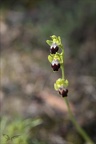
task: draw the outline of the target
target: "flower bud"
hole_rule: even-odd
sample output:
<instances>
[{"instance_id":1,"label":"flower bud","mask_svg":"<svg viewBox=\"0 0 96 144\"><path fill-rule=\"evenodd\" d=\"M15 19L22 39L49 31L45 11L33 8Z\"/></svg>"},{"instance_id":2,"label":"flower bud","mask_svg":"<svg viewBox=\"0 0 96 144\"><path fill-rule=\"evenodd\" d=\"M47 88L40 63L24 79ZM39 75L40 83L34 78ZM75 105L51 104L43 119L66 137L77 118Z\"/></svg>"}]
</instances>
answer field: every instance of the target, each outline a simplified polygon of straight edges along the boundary
<instances>
[{"instance_id":1,"label":"flower bud","mask_svg":"<svg viewBox=\"0 0 96 144\"><path fill-rule=\"evenodd\" d=\"M57 44L55 43L53 43L50 48L50 52L51 54L55 54L57 52L59 48Z\"/></svg>"},{"instance_id":2,"label":"flower bud","mask_svg":"<svg viewBox=\"0 0 96 144\"><path fill-rule=\"evenodd\" d=\"M53 71L58 71L59 67L60 69L60 64L58 60L53 60L51 64L51 66L53 69Z\"/></svg>"}]
</instances>

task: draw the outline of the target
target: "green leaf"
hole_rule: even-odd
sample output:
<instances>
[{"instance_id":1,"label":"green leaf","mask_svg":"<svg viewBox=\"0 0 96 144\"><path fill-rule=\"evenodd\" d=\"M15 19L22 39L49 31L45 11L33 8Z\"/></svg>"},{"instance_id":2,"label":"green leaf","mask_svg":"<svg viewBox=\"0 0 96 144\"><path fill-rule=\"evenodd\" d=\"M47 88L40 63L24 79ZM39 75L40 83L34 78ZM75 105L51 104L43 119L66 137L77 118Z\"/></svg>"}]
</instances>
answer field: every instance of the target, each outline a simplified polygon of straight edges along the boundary
<instances>
[{"instance_id":1,"label":"green leaf","mask_svg":"<svg viewBox=\"0 0 96 144\"><path fill-rule=\"evenodd\" d=\"M48 54L48 59L51 64L53 60L53 57L49 55Z\"/></svg>"},{"instance_id":2,"label":"green leaf","mask_svg":"<svg viewBox=\"0 0 96 144\"><path fill-rule=\"evenodd\" d=\"M6 139L7 141L11 139L10 138L7 134L3 134L3 135Z\"/></svg>"},{"instance_id":3,"label":"green leaf","mask_svg":"<svg viewBox=\"0 0 96 144\"><path fill-rule=\"evenodd\" d=\"M48 40L46 40L46 43L51 46L53 42L54 41Z\"/></svg>"}]
</instances>

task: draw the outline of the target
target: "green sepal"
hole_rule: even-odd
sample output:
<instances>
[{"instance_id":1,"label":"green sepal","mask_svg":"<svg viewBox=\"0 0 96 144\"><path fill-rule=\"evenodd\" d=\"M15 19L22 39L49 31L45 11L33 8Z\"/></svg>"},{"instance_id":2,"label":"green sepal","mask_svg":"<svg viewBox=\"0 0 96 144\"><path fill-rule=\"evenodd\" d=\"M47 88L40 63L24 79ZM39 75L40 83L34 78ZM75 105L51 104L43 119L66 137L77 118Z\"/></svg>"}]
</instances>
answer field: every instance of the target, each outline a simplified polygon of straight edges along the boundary
<instances>
[{"instance_id":1,"label":"green sepal","mask_svg":"<svg viewBox=\"0 0 96 144\"><path fill-rule=\"evenodd\" d=\"M62 45L60 36L58 36L58 37L54 35L52 36L51 37L53 41L53 43L56 43L61 49L62 47Z\"/></svg>"},{"instance_id":2,"label":"green sepal","mask_svg":"<svg viewBox=\"0 0 96 144\"><path fill-rule=\"evenodd\" d=\"M48 54L48 59L51 64L53 60L53 56L49 55Z\"/></svg>"},{"instance_id":3,"label":"green sepal","mask_svg":"<svg viewBox=\"0 0 96 144\"><path fill-rule=\"evenodd\" d=\"M46 42L50 47L52 45L53 41L51 40L46 40Z\"/></svg>"},{"instance_id":4,"label":"green sepal","mask_svg":"<svg viewBox=\"0 0 96 144\"><path fill-rule=\"evenodd\" d=\"M61 41L61 40L60 36L56 37L58 36L53 35L51 36L50 36L52 40L46 40L46 43L51 46L54 42L55 43L60 47L58 48L63 48Z\"/></svg>"},{"instance_id":5,"label":"green sepal","mask_svg":"<svg viewBox=\"0 0 96 144\"><path fill-rule=\"evenodd\" d=\"M67 80L60 78L55 82L57 83L54 83L54 88L55 90L59 90L60 87L67 87L68 85L68 80Z\"/></svg>"},{"instance_id":6,"label":"green sepal","mask_svg":"<svg viewBox=\"0 0 96 144\"><path fill-rule=\"evenodd\" d=\"M64 62L63 54L62 52L60 55L60 63L63 64L64 63L63 60Z\"/></svg>"},{"instance_id":7,"label":"green sepal","mask_svg":"<svg viewBox=\"0 0 96 144\"><path fill-rule=\"evenodd\" d=\"M58 36L58 40L61 45L61 40L60 36Z\"/></svg>"},{"instance_id":8,"label":"green sepal","mask_svg":"<svg viewBox=\"0 0 96 144\"><path fill-rule=\"evenodd\" d=\"M61 54L57 52L54 56L54 59L57 59L61 65L63 62L62 55Z\"/></svg>"},{"instance_id":9,"label":"green sepal","mask_svg":"<svg viewBox=\"0 0 96 144\"><path fill-rule=\"evenodd\" d=\"M61 65L63 62L61 54L57 53L56 54L52 54L48 55L48 59L51 64L53 60L58 60Z\"/></svg>"},{"instance_id":10,"label":"green sepal","mask_svg":"<svg viewBox=\"0 0 96 144\"><path fill-rule=\"evenodd\" d=\"M67 87L69 83L68 80L65 80L64 82L64 86Z\"/></svg>"},{"instance_id":11,"label":"green sepal","mask_svg":"<svg viewBox=\"0 0 96 144\"><path fill-rule=\"evenodd\" d=\"M56 83L54 83L54 88L57 92L58 89L58 85L57 87Z\"/></svg>"},{"instance_id":12,"label":"green sepal","mask_svg":"<svg viewBox=\"0 0 96 144\"><path fill-rule=\"evenodd\" d=\"M52 39L52 40L57 39L57 36L53 35L49 37L53 38Z\"/></svg>"}]
</instances>

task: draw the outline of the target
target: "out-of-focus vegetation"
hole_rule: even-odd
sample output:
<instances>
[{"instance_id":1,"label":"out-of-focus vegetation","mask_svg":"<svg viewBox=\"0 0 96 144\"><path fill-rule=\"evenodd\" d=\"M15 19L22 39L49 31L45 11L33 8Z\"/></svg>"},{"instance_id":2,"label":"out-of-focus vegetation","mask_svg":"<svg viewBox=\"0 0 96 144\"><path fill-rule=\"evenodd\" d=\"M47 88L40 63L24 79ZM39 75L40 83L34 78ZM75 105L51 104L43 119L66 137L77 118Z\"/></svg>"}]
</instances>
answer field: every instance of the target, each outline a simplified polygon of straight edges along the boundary
<instances>
[{"instance_id":1,"label":"out-of-focus vegetation","mask_svg":"<svg viewBox=\"0 0 96 144\"><path fill-rule=\"evenodd\" d=\"M66 108L60 97L54 92L53 85L56 79L60 77L60 73L52 75L52 71L48 62L47 57L49 53L49 49L45 41L53 34L61 36L64 46L65 50L65 75L69 81L69 94L68 96L69 100L78 122L86 131L95 143L96 141L96 126L95 122L96 116L96 0L16 0L3 0L0 6L0 46L1 50L0 69L0 79L1 83L0 94L0 104L2 108L0 115L1 119L1 136L2 144L63 144L85 144L84 140L81 138L72 125L68 116ZM14 139L11 141L12 136L16 135L21 135ZM9 137L9 141L6 141L6 135L10 136ZM33 120L38 116L41 118L39 119ZM7 122L5 117L9 120ZM42 118L42 124L38 125L40 124ZM34 127L34 123L36 124ZM28 127L26 126L28 123ZM10 116L11 120L9 118Z\"/></svg>"},{"instance_id":2,"label":"out-of-focus vegetation","mask_svg":"<svg viewBox=\"0 0 96 144\"><path fill-rule=\"evenodd\" d=\"M9 0L8 2L7 0L3 2L1 6L4 8L14 9L18 11L23 11L27 14L24 22L30 26L30 24L33 28L34 29L38 29L38 32L34 33L38 39L39 36L39 43L41 43L45 44L44 38L46 41L47 37L48 37L53 34L59 35L65 39L68 40L68 43L71 43L71 46L73 50L75 46L76 50L77 48L76 47L83 42L88 38L88 34L91 30L91 37L94 37L95 39L96 21L96 1L94 0L60 0L62 1L56 0L35 0L37 1L31 0L27 0L21 1L23 0L17 1Z\"/></svg>"},{"instance_id":3,"label":"out-of-focus vegetation","mask_svg":"<svg viewBox=\"0 0 96 144\"><path fill-rule=\"evenodd\" d=\"M34 137L34 132L33 128L41 124L42 123L41 119L37 118L39 119L29 119L23 120L20 118L13 120L15 121L7 120L9 119L5 117L0 121L1 125L1 130L0 135L1 139L0 140L1 144L31 144L29 143L34 144L43 144L39 142L38 141L36 137Z\"/></svg>"}]
</instances>

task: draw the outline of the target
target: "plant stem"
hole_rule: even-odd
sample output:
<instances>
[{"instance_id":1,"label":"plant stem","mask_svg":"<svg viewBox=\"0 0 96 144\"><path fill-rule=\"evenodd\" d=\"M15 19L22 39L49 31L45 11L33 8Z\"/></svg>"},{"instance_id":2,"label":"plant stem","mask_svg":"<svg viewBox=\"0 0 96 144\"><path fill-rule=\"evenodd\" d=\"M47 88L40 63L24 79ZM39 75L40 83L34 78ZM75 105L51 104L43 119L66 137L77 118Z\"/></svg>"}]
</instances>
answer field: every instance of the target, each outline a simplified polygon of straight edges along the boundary
<instances>
[{"instance_id":1,"label":"plant stem","mask_svg":"<svg viewBox=\"0 0 96 144\"><path fill-rule=\"evenodd\" d=\"M64 99L68 109L68 112L70 116L70 118L72 122L76 128L78 132L83 138L86 142L89 142L89 144L94 144L94 143L87 134L77 122L76 119L75 119L73 114L70 108L69 102L68 101L66 97ZM62 75L62 79L64 79L64 62L63 63L61 66ZM64 50L62 47L62 56L63 62L64 60Z\"/></svg>"},{"instance_id":2,"label":"plant stem","mask_svg":"<svg viewBox=\"0 0 96 144\"><path fill-rule=\"evenodd\" d=\"M64 70L63 65L61 65L62 77L63 80L64 78Z\"/></svg>"},{"instance_id":3,"label":"plant stem","mask_svg":"<svg viewBox=\"0 0 96 144\"><path fill-rule=\"evenodd\" d=\"M82 128L83 127L79 127L81 126L79 125L74 117L74 116L70 108L69 103L66 97L64 99L67 106L70 117L70 118L72 122L76 128L78 132L83 138L86 142L91 142L88 144L94 144L94 143L87 134Z\"/></svg>"},{"instance_id":4,"label":"plant stem","mask_svg":"<svg viewBox=\"0 0 96 144\"><path fill-rule=\"evenodd\" d=\"M62 56L63 64L61 66L62 78L63 80L64 78L64 50L62 46Z\"/></svg>"}]
</instances>

